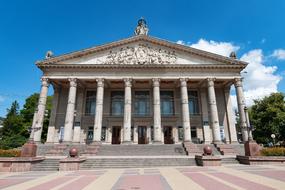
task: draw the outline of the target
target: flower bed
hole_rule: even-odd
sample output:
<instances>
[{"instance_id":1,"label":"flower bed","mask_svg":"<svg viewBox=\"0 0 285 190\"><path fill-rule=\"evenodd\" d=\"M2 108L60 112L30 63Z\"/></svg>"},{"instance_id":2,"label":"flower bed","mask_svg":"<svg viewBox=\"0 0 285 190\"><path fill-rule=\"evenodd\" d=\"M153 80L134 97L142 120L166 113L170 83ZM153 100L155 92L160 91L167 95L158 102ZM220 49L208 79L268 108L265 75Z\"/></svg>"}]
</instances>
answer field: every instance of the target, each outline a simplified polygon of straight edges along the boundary
<instances>
[{"instance_id":1,"label":"flower bed","mask_svg":"<svg viewBox=\"0 0 285 190\"><path fill-rule=\"evenodd\" d=\"M261 153L262 156L285 156L285 148L283 147L274 147L270 148L263 148L260 153Z\"/></svg>"},{"instance_id":2,"label":"flower bed","mask_svg":"<svg viewBox=\"0 0 285 190\"><path fill-rule=\"evenodd\" d=\"M0 157L19 157L21 154L21 150L16 149L4 150L0 149Z\"/></svg>"}]
</instances>

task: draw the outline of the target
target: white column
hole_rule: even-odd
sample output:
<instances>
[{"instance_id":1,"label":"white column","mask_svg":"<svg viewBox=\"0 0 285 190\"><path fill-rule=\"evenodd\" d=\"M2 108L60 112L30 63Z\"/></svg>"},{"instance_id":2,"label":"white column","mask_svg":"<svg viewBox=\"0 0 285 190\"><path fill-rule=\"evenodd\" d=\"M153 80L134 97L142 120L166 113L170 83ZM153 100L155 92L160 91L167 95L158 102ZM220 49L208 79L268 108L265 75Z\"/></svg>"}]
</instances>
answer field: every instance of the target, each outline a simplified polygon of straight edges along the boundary
<instances>
[{"instance_id":1,"label":"white column","mask_svg":"<svg viewBox=\"0 0 285 190\"><path fill-rule=\"evenodd\" d=\"M215 90L214 85L214 80L213 78L209 78L207 79L208 83L208 92L209 104L211 119L211 124L213 136L213 143L217 144L221 143L220 129L219 124L218 112L216 102Z\"/></svg>"},{"instance_id":2,"label":"white column","mask_svg":"<svg viewBox=\"0 0 285 190\"><path fill-rule=\"evenodd\" d=\"M243 142L246 142L248 139L247 127L246 120L246 116L244 111L245 105L245 101L243 91L242 83L242 79L240 78L236 78L235 80L235 84L237 100L238 107L239 113L240 126L242 133Z\"/></svg>"},{"instance_id":3,"label":"white column","mask_svg":"<svg viewBox=\"0 0 285 190\"><path fill-rule=\"evenodd\" d=\"M126 78L125 80L124 78L125 86L124 104L124 119L123 128L124 126L123 135L123 143L130 143L131 141L131 93L132 79L128 78Z\"/></svg>"},{"instance_id":4,"label":"white column","mask_svg":"<svg viewBox=\"0 0 285 190\"><path fill-rule=\"evenodd\" d=\"M203 128L204 144L209 144L212 142L211 138L212 140L211 130L209 126L209 115L207 99L207 95L206 88L201 88L200 91L201 103L203 123Z\"/></svg>"},{"instance_id":5,"label":"white column","mask_svg":"<svg viewBox=\"0 0 285 190\"><path fill-rule=\"evenodd\" d=\"M73 138L72 142L75 143L77 143L84 142L84 138L82 134L84 132L81 128L82 124L81 120L83 112L83 108L84 94L84 89L82 88L78 88L77 91L77 95L78 93L76 100L76 109L74 123Z\"/></svg>"},{"instance_id":6,"label":"white column","mask_svg":"<svg viewBox=\"0 0 285 190\"><path fill-rule=\"evenodd\" d=\"M65 143L69 143L72 141L73 135L73 130L74 116L76 97L77 83L77 79L75 78L71 78L69 79L70 85L68 99L66 114L65 121L64 132L64 136L63 140Z\"/></svg>"},{"instance_id":7,"label":"white column","mask_svg":"<svg viewBox=\"0 0 285 190\"><path fill-rule=\"evenodd\" d=\"M155 78L151 81L153 81L153 115L154 139L154 143L161 143L162 141L161 121L160 98L160 79L156 78Z\"/></svg>"},{"instance_id":8,"label":"white column","mask_svg":"<svg viewBox=\"0 0 285 190\"><path fill-rule=\"evenodd\" d=\"M134 128L134 138L133 142L134 144L138 144L138 125L135 125Z\"/></svg>"},{"instance_id":9,"label":"white column","mask_svg":"<svg viewBox=\"0 0 285 190\"><path fill-rule=\"evenodd\" d=\"M95 120L94 123L94 130L93 141L96 142L101 142L101 135L102 125L103 111L103 107L104 89L104 79L103 79L99 78L101 79L96 79L97 83L97 87L96 104Z\"/></svg>"},{"instance_id":10,"label":"white column","mask_svg":"<svg viewBox=\"0 0 285 190\"><path fill-rule=\"evenodd\" d=\"M41 91L39 97L38 106L37 110L38 110L35 118L36 120L33 127L33 139L36 143L40 143L41 141L41 137L43 126L46 105L49 82L47 78L41 78L42 82Z\"/></svg>"},{"instance_id":11,"label":"white column","mask_svg":"<svg viewBox=\"0 0 285 190\"><path fill-rule=\"evenodd\" d=\"M49 125L48 130L46 143L54 143L55 133L55 125L57 113L58 102L59 98L59 87L58 87L54 85L53 84L54 92L54 93L52 101L52 108L50 117L49 121Z\"/></svg>"},{"instance_id":12,"label":"white column","mask_svg":"<svg viewBox=\"0 0 285 190\"><path fill-rule=\"evenodd\" d=\"M182 116L182 123L184 134L184 142L191 142L191 136L190 119L189 107L188 100L188 94L187 83L188 79L182 78L180 79L181 93L181 98Z\"/></svg>"},{"instance_id":13,"label":"white column","mask_svg":"<svg viewBox=\"0 0 285 190\"><path fill-rule=\"evenodd\" d=\"M237 136L235 124L233 111L231 99L230 94L230 87L229 87L224 90L225 97L226 109L226 110L228 125L228 132L230 139L230 143L237 143Z\"/></svg>"}]
</instances>

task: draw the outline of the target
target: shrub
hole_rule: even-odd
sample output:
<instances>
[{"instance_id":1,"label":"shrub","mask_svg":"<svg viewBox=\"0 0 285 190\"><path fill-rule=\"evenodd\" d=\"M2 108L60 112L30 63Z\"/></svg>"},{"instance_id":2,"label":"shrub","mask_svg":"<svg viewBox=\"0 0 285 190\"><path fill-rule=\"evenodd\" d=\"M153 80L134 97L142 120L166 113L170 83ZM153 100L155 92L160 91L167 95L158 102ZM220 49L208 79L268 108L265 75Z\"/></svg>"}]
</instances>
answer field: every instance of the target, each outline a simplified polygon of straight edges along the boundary
<instances>
[{"instance_id":1,"label":"shrub","mask_svg":"<svg viewBox=\"0 0 285 190\"><path fill-rule=\"evenodd\" d=\"M285 156L285 148L283 147L274 147L270 148L263 148L261 151L261 155L264 156Z\"/></svg>"},{"instance_id":2,"label":"shrub","mask_svg":"<svg viewBox=\"0 0 285 190\"><path fill-rule=\"evenodd\" d=\"M4 150L0 149L0 157L19 157L21 154L21 150L16 149Z\"/></svg>"}]
</instances>

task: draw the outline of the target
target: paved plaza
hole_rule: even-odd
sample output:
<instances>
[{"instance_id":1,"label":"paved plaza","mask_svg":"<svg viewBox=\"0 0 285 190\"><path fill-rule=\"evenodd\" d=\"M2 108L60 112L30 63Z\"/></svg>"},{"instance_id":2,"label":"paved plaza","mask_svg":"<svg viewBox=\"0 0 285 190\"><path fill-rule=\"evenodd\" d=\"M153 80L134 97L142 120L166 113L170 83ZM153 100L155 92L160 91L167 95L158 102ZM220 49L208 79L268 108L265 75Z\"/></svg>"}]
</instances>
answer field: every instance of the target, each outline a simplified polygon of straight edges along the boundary
<instances>
[{"instance_id":1,"label":"paved plaza","mask_svg":"<svg viewBox=\"0 0 285 190\"><path fill-rule=\"evenodd\" d=\"M188 189L200 190L204 189L209 190L213 189L217 190L246 189L256 190L275 189L285 190L285 165L279 165L249 166L243 165L225 165L227 166L215 167L175 167L153 168L119 169L110 169L86 171L54 172L34 172L12 173L0 173L0 189L35 190L91 190L98 189L102 190L106 189L119 190L159 190L164 189L168 190L173 189Z\"/></svg>"}]
</instances>

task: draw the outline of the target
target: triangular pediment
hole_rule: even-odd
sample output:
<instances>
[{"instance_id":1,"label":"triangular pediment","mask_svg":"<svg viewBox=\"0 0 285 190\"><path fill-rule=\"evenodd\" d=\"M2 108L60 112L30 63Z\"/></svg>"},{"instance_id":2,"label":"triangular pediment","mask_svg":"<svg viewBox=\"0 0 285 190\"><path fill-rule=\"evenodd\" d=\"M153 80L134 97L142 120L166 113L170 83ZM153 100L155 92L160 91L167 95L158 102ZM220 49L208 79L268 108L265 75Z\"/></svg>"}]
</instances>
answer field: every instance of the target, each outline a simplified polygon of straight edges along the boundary
<instances>
[{"instance_id":1,"label":"triangular pediment","mask_svg":"<svg viewBox=\"0 0 285 190\"><path fill-rule=\"evenodd\" d=\"M68 64L75 65L73 64L88 65L116 65L120 64L129 65L169 65L173 64L184 65L206 65L219 64L217 65L226 64L233 64L246 65L246 63L238 60L222 56L193 48L159 39L144 35L140 35L122 40L99 46L94 47L71 53L46 59L37 63L38 65L51 64Z\"/></svg>"}]
</instances>

